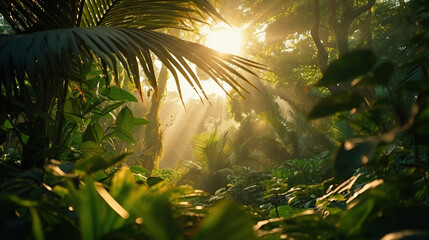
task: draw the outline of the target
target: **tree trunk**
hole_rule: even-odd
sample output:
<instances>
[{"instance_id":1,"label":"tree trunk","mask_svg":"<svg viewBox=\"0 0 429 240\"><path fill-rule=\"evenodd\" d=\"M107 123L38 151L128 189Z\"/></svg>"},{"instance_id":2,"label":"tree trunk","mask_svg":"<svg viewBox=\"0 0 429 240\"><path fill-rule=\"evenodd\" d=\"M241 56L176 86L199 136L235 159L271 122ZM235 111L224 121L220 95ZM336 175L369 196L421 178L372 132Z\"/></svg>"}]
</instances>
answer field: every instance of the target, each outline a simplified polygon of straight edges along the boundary
<instances>
[{"instance_id":1,"label":"tree trunk","mask_svg":"<svg viewBox=\"0 0 429 240\"><path fill-rule=\"evenodd\" d=\"M163 65L160 71L158 79L158 97L155 93L152 94L151 105L149 112L146 116L146 119L152 123L146 125L144 132L144 139L146 150L145 148L146 153L142 160L142 164L146 169L151 170L157 170L164 151L164 137L163 130L161 126L160 118L159 114L161 105L165 97L166 93L166 88L168 76L167 68Z\"/></svg>"}]
</instances>

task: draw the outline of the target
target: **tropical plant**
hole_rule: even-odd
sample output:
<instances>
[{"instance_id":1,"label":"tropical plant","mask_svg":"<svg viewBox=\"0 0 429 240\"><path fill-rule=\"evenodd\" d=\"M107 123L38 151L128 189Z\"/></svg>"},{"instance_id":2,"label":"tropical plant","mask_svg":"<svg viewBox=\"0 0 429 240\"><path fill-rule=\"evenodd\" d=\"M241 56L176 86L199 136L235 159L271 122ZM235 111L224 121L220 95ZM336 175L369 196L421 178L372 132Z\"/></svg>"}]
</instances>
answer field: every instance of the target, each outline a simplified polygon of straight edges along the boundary
<instances>
[{"instance_id":1,"label":"tropical plant","mask_svg":"<svg viewBox=\"0 0 429 240\"><path fill-rule=\"evenodd\" d=\"M201 45L182 40L154 30L164 28L175 28L191 30L193 21L204 21L200 16L223 19L207 1L184 0L180 1L80 1L52 3L44 0L26 1L0 1L0 12L13 30L14 34L2 34L0 40L2 65L1 74L2 105L14 106L14 109L5 109L8 114L16 118L22 113L33 131L23 146L22 166L26 169L36 166L42 166L46 160L46 151L51 143L57 147L60 137L55 134L61 134L64 105L66 101L69 85L75 83L80 84L85 78L89 64L97 63L102 71L108 89L112 80L119 86L119 69L123 68L142 96L140 78L140 68L144 72L151 86L157 91L157 84L153 63L156 57L165 65L175 78L181 96L178 72L182 74L190 85L201 91L202 95L207 98L190 64L191 62L203 70L217 82L224 81L238 91L241 85L233 76L237 76L249 83L232 65L250 72L249 67L261 67L257 63L229 54L222 54Z\"/></svg>"},{"instance_id":2,"label":"tropical plant","mask_svg":"<svg viewBox=\"0 0 429 240\"><path fill-rule=\"evenodd\" d=\"M219 188L225 186L228 182L228 178L232 171L231 169L232 165L231 158L234 150L230 148L231 134L230 132L225 132L219 136L216 131L212 133L204 133L195 137L195 143L194 145L196 158L195 163L189 161L183 162L188 165L186 166L180 183L190 183L194 186L214 194Z\"/></svg>"}]
</instances>

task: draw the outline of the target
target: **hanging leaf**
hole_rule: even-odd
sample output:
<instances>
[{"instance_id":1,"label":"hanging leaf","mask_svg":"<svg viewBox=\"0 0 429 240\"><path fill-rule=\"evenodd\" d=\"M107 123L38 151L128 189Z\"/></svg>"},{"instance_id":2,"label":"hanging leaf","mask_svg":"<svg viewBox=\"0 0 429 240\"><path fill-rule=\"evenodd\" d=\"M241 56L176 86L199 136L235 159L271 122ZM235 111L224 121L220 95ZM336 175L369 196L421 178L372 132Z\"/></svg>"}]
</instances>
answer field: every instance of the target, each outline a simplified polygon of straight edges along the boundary
<instances>
[{"instance_id":1,"label":"hanging leaf","mask_svg":"<svg viewBox=\"0 0 429 240\"><path fill-rule=\"evenodd\" d=\"M379 141L375 138L370 138L364 139L360 138L356 138L345 142L339 149L335 157L335 163L334 167L335 173L336 178L341 179L346 179L350 177L354 173L356 169L369 162L378 145Z\"/></svg>"},{"instance_id":2,"label":"hanging leaf","mask_svg":"<svg viewBox=\"0 0 429 240\"><path fill-rule=\"evenodd\" d=\"M359 107L363 100L362 96L358 92L354 91L343 91L341 92L335 93L327 97L320 100L313 108L308 115L308 119L314 119L324 117L340 112L350 110L353 108Z\"/></svg>"},{"instance_id":3,"label":"hanging leaf","mask_svg":"<svg viewBox=\"0 0 429 240\"><path fill-rule=\"evenodd\" d=\"M337 84L351 80L357 77L367 73L372 69L377 59L376 55L370 50L358 50L350 53L341 57L337 60L331 63L328 67L322 78L315 86L329 86Z\"/></svg>"}]
</instances>

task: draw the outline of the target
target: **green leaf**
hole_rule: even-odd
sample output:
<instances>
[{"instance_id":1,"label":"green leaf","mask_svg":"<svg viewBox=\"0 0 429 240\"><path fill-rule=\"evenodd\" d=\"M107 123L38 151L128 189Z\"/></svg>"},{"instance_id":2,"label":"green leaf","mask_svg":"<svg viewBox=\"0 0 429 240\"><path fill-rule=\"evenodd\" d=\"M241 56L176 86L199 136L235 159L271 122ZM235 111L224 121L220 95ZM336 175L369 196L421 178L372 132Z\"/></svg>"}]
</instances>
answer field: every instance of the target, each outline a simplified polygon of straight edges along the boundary
<instances>
[{"instance_id":1,"label":"green leaf","mask_svg":"<svg viewBox=\"0 0 429 240\"><path fill-rule=\"evenodd\" d=\"M88 173L93 173L100 170L104 170L115 165L120 162L126 159L124 158L129 155L129 153L125 153L113 158L107 159L99 155L97 155L79 160L75 165L75 169L78 170Z\"/></svg>"},{"instance_id":2,"label":"green leaf","mask_svg":"<svg viewBox=\"0 0 429 240\"><path fill-rule=\"evenodd\" d=\"M370 50L357 50L343 56L329 65L321 80L315 86L329 86L344 82L350 80L367 73L372 69L377 59L376 55Z\"/></svg>"},{"instance_id":3,"label":"green leaf","mask_svg":"<svg viewBox=\"0 0 429 240\"><path fill-rule=\"evenodd\" d=\"M335 163L334 167L335 171L335 177L339 179L346 179L352 176L355 170L368 162L372 156L378 145L378 141L375 139L366 139L357 138L348 141L342 144L337 153L335 157Z\"/></svg>"},{"instance_id":4,"label":"green leaf","mask_svg":"<svg viewBox=\"0 0 429 240\"><path fill-rule=\"evenodd\" d=\"M108 91L107 88L103 88L100 90L100 94L107 97L112 100L128 101L133 102L138 102L137 98L127 91L116 86L111 86Z\"/></svg>"},{"instance_id":5,"label":"green leaf","mask_svg":"<svg viewBox=\"0 0 429 240\"><path fill-rule=\"evenodd\" d=\"M102 143L101 142L104 136L104 132L102 128L98 122L88 126L85 132L82 137L82 140L83 142L90 141L98 143Z\"/></svg>"},{"instance_id":6,"label":"green leaf","mask_svg":"<svg viewBox=\"0 0 429 240\"><path fill-rule=\"evenodd\" d=\"M147 177L144 175L149 174L150 174L150 171L140 166L131 166L130 169L130 171L134 176L137 182L138 181L143 182L147 182Z\"/></svg>"},{"instance_id":7,"label":"green leaf","mask_svg":"<svg viewBox=\"0 0 429 240\"><path fill-rule=\"evenodd\" d=\"M134 118L133 124L134 126L138 126L145 125L150 123L151 122L143 118Z\"/></svg>"},{"instance_id":8,"label":"green leaf","mask_svg":"<svg viewBox=\"0 0 429 240\"><path fill-rule=\"evenodd\" d=\"M104 138L105 140L111 138L116 137L122 140L130 143L134 143L135 142L130 132L121 132L120 130L116 130L106 135L105 136Z\"/></svg>"},{"instance_id":9,"label":"green leaf","mask_svg":"<svg viewBox=\"0 0 429 240\"><path fill-rule=\"evenodd\" d=\"M150 171L141 166L132 166L131 165L130 170L132 173L136 173L144 175L145 174L149 174L150 172Z\"/></svg>"},{"instance_id":10,"label":"green leaf","mask_svg":"<svg viewBox=\"0 0 429 240\"><path fill-rule=\"evenodd\" d=\"M150 196L145 196L141 214L144 223L147 229L149 234L153 237L152 239L166 240L173 239L178 239L178 235L181 233L177 225L177 221L175 221L174 214L171 204L168 198L165 194L161 194L157 193L157 194Z\"/></svg>"},{"instance_id":11,"label":"green leaf","mask_svg":"<svg viewBox=\"0 0 429 240\"><path fill-rule=\"evenodd\" d=\"M94 115L91 119L91 123L93 123L97 121L102 117L111 112L126 102L124 101L120 101L106 106L102 109L100 113L94 113Z\"/></svg>"},{"instance_id":12,"label":"green leaf","mask_svg":"<svg viewBox=\"0 0 429 240\"><path fill-rule=\"evenodd\" d=\"M105 151L101 145L99 143L91 141L87 141L85 142L84 142L80 145L79 150L80 151L86 155L91 155L100 154L104 152Z\"/></svg>"},{"instance_id":13,"label":"green leaf","mask_svg":"<svg viewBox=\"0 0 429 240\"><path fill-rule=\"evenodd\" d=\"M357 107L362 103L363 99L359 93L355 91L343 91L331 95L327 97L320 100L313 108L308 115L308 119L314 119L328 116L333 114L351 109Z\"/></svg>"},{"instance_id":14,"label":"green leaf","mask_svg":"<svg viewBox=\"0 0 429 240\"><path fill-rule=\"evenodd\" d=\"M359 233L360 232L363 225L372 211L375 206L375 200L373 199L368 199L368 200L358 204L350 210L346 212L346 214L341 219L339 222L340 224L339 230L346 236L346 239L350 239L350 237Z\"/></svg>"},{"instance_id":15,"label":"green leaf","mask_svg":"<svg viewBox=\"0 0 429 240\"><path fill-rule=\"evenodd\" d=\"M39 240L43 240L45 239L44 236L42 222L40 217L36 209L32 207L30 209L31 214L32 226L33 230L32 230L34 238L34 239Z\"/></svg>"},{"instance_id":16,"label":"green leaf","mask_svg":"<svg viewBox=\"0 0 429 240\"><path fill-rule=\"evenodd\" d=\"M103 116L111 112L122 105L123 103L124 105L125 101L119 101L121 102L117 102L109 105L103 108L100 114L102 116Z\"/></svg>"},{"instance_id":17,"label":"green leaf","mask_svg":"<svg viewBox=\"0 0 429 240\"><path fill-rule=\"evenodd\" d=\"M77 103L75 99L69 98L65 101L63 108L64 106L64 115L66 119L72 122L77 123L82 123L82 122L84 118L81 113L81 108L80 104Z\"/></svg>"},{"instance_id":18,"label":"green leaf","mask_svg":"<svg viewBox=\"0 0 429 240\"><path fill-rule=\"evenodd\" d=\"M0 196L0 206L5 207L16 206L33 207L37 206L38 203L37 202L32 200L24 199L15 195L10 194L6 193L1 193Z\"/></svg>"},{"instance_id":19,"label":"green leaf","mask_svg":"<svg viewBox=\"0 0 429 240\"><path fill-rule=\"evenodd\" d=\"M152 187L153 186L160 182L161 182L165 180L159 177L149 177L147 180L147 182L148 186Z\"/></svg>"},{"instance_id":20,"label":"green leaf","mask_svg":"<svg viewBox=\"0 0 429 240\"><path fill-rule=\"evenodd\" d=\"M277 208L278 212L280 217L285 218L289 218L293 216L294 214L302 212L308 209L301 209L293 208L288 205L282 205ZM276 210L274 209L272 209L269 214L270 219L271 218L275 218L277 217Z\"/></svg>"},{"instance_id":21,"label":"green leaf","mask_svg":"<svg viewBox=\"0 0 429 240\"><path fill-rule=\"evenodd\" d=\"M128 107L124 107L120 112L117 117L116 122L116 129L122 131L120 132L125 132L129 133L131 130L133 126L134 122L134 118L132 112Z\"/></svg>"},{"instance_id":22,"label":"green leaf","mask_svg":"<svg viewBox=\"0 0 429 240\"><path fill-rule=\"evenodd\" d=\"M104 138L108 138L113 137L115 136L125 141L132 143L135 143L131 134L131 130L134 124L134 119L133 115L131 111L128 107L124 107L120 112L117 117L116 120L116 126L114 127L115 131L109 134Z\"/></svg>"},{"instance_id":23,"label":"green leaf","mask_svg":"<svg viewBox=\"0 0 429 240\"><path fill-rule=\"evenodd\" d=\"M239 206L232 202L226 201L220 203L213 208L211 212L206 218L203 223L200 229L196 235L192 240L210 240L229 239L233 240L248 239L256 239L252 229L253 225L247 214L239 209Z\"/></svg>"}]
</instances>

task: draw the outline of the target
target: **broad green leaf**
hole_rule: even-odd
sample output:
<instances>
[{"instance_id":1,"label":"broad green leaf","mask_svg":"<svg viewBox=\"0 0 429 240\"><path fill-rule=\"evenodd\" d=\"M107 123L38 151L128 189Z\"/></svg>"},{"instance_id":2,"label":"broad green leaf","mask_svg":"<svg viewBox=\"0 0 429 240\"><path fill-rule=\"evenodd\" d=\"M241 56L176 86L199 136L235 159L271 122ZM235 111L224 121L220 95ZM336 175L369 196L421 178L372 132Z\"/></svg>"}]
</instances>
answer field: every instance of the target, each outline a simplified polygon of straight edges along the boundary
<instances>
[{"instance_id":1,"label":"broad green leaf","mask_svg":"<svg viewBox=\"0 0 429 240\"><path fill-rule=\"evenodd\" d=\"M336 178L341 179L346 179L352 176L356 169L367 163L371 158L378 145L378 141L375 139L352 139L342 144L337 153L335 157L335 166L334 164L335 174Z\"/></svg>"},{"instance_id":2,"label":"broad green leaf","mask_svg":"<svg viewBox=\"0 0 429 240\"><path fill-rule=\"evenodd\" d=\"M134 118L132 112L128 107L124 107L120 112L117 117L116 120L116 127L114 127L122 132L126 132L129 133L131 130L133 126L134 122Z\"/></svg>"},{"instance_id":3,"label":"broad green leaf","mask_svg":"<svg viewBox=\"0 0 429 240\"><path fill-rule=\"evenodd\" d=\"M168 198L165 194L156 193L156 194L143 197L141 202L139 214L142 216L143 222L148 232L152 237L152 239L167 240L173 239L177 239L180 233L177 222L174 217L174 213L170 202Z\"/></svg>"},{"instance_id":4,"label":"broad green leaf","mask_svg":"<svg viewBox=\"0 0 429 240\"><path fill-rule=\"evenodd\" d=\"M329 86L344 82L350 80L367 73L372 69L374 65L377 60L376 55L370 50L357 50L343 56L329 65L324 75L316 85L317 86Z\"/></svg>"},{"instance_id":5,"label":"broad green leaf","mask_svg":"<svg viewBox=\"0 0 429 240\"><path fill-rule=\"evenodd\" d=\"M83 142L90 141L98 143L102 143L101 142L104 136L104 132L102 128L98 122L96 122L93 124L88 126L85 132L82 137L82 140Z\"/></svg>"},{"instance_id":6,"label":"broad green leaf","mask_svg":"<svg viewBox=\"0 0 429 240\"><path fill-rule=\"evenodd\" d=\"M151 122L143 118L134 118L133 124L134 126L138 126L145 125L150 123Z\"/></svg>"},{"instance_id":7,"label":"broad green leaf","mask_svg":"<svg viewBox=\"0 0 429 240\"><path fill-rule=\"evenodd\" d=\"M127 91L116 86L111 86L109 89L105 88L104 88L100 90L100 94L107 97L112 100L124 101L137 102L138 102L137 98Z\"/></svg>"},{"instance_id":8,"label":"broad green leaf","mask_svg":"<svg viewBox=\"0 0 429 240\"><path fill-rule=\"evenodd\" d=\"M99 155L96 155L91 157L80 159L75 165L75 169L78 170L88 173L92 173L100 170L104 170L115 165L120 162L126 159L124 158L129 155L129 153L125 153L115 157L108 159L107 159Z\"/></svg>"},{"instance_id":9,"label":"broad green leaf","mask_svg":"<svg viewBox=\"0 0 429 240\"><path fill-rule=\"evenodd\" d=\"M256 239L252 229L253 225L247 214L239 209L239 206L232 202L226 201L220 203L213 208L211 212L206 218L203 223L200 229L194 238L191 239L196 240L217 240L222 239L227 240Z\"/></svg>"},{"instance_id":10,"label":"broad green leaf","mask_svg":"<svg viewBox=\"0 0 429 240\"><path fill-rule=\"evenodd\" d=\"M340 112L350 110L357 107L362 103L363 99L359 93L355 91L344 91L335 93L327 97L320 100L313 108L308 115L308 119L314 119L324 117Z\"/></svg>"},{"instance_id":11,"label":"broad green leaf","mask_svg":"<svg viewBox=\"0 0 429 240\"><path fill-rule=\"evenodd\" d=\"M358 204L350 210L346 212L346 213L341 219L339 222L340 226L339 229L345 236L345 237L349 239L352 236L359 233L360 232L363 225L369 216L371 212L372 212L375 205L375 200L373 199L368 199L368 200Z\"/></svg>"},{"instance_id":12,"label":"broad green leaf","mask_svg":"<svg viewBox=\"0 0 429 240\"><path fill-rule=\"evenodd\" d=\"M131 111L128 107L124 107L120 112L117 117L116 119L116 123L115 128L114 126L115 131L105 136L105 138L110 138L115 136L125 141L132 143L134 143L134 141L131 134L131 130L134 124L134 119L133 115Z\"/></svg>"},{"instance_id":13,"label":"broad green leaf","mask_svg":"<svg viewBox=\"0 0 429 240\"><path fill-rule=\"evenodd\" d=\"M83 142L79 148L79 152L80 151L86 155L91 155L103 153L105 151L101 145L99 143L91 141L85 141L87 142Z\"/></svg>"}]
</instances>

